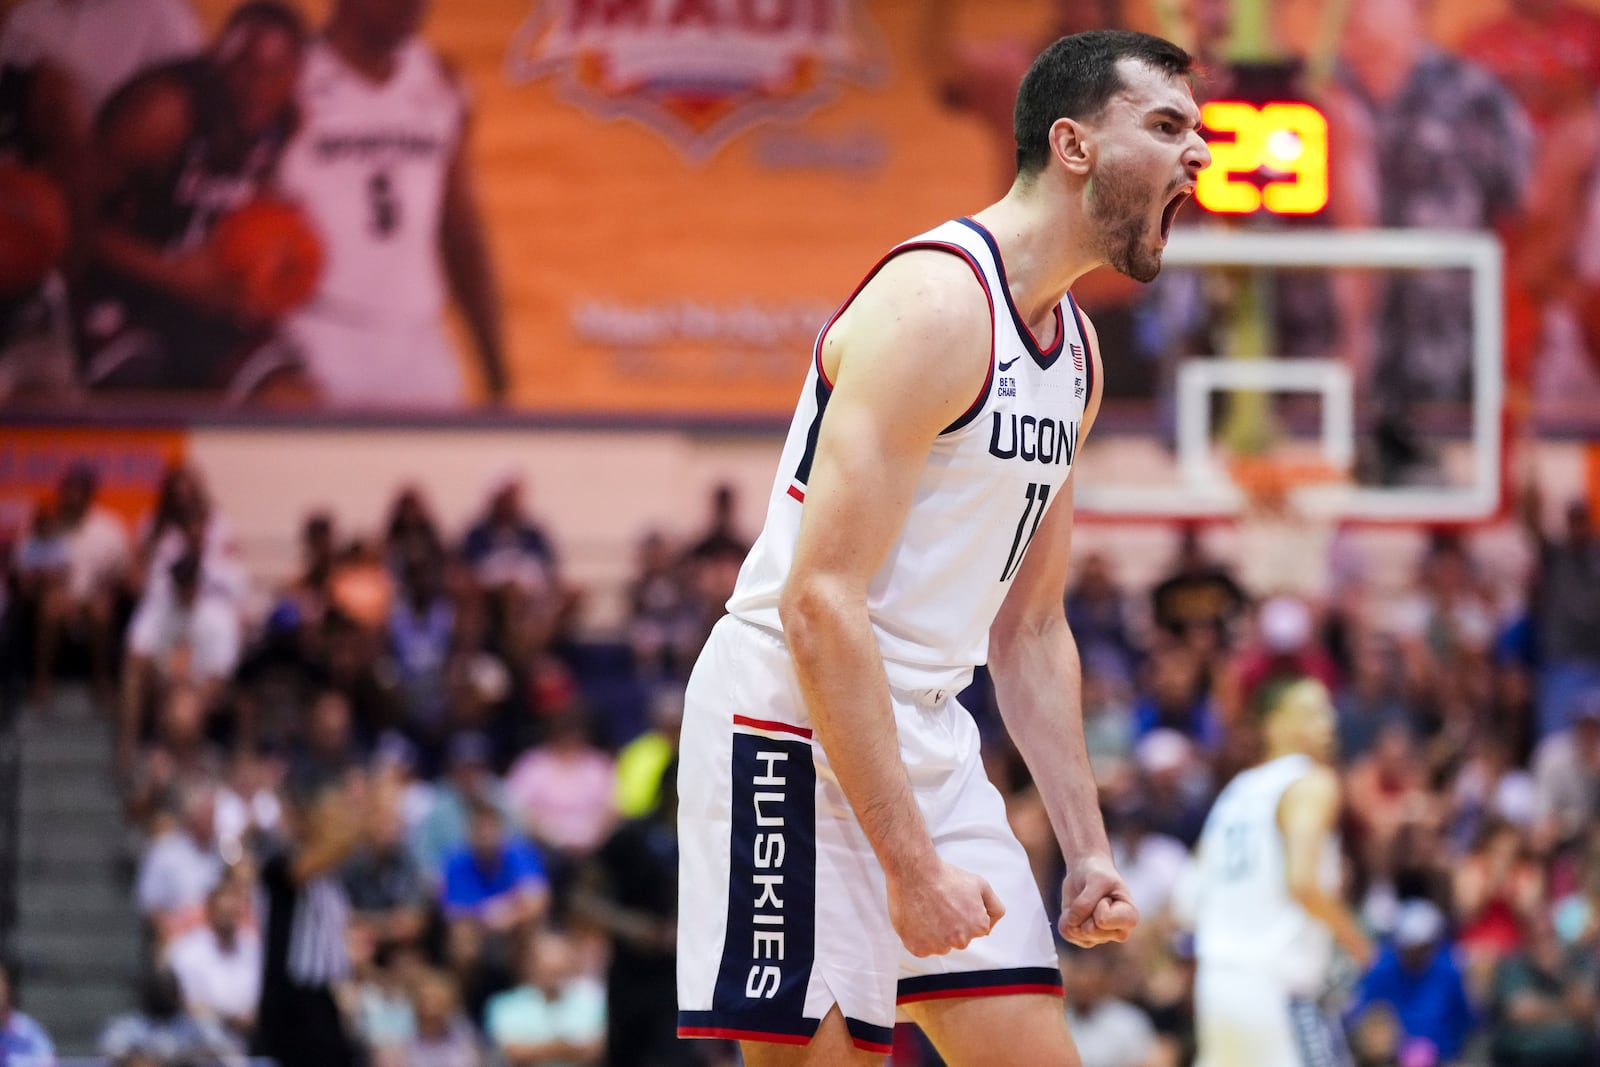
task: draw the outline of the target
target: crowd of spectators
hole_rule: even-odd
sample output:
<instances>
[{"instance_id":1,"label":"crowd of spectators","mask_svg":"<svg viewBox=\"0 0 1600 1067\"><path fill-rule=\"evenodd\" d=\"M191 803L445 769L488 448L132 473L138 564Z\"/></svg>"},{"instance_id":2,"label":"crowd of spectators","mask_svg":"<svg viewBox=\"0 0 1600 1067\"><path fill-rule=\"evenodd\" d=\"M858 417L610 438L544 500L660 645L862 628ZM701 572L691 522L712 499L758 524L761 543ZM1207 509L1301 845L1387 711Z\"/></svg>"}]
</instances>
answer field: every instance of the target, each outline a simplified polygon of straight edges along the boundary
<instances>
[{"instance_id":1,"label":"crowd of spectators","mask_svg":"<svg viewBox=\"0 0 1600 1067\"><path fill-rule=\"evenodd\" d=\"M299 571L279 590L265 590L250 576L196 469L173 468L149 520L131 535L96 505L93 470L78 466L62 478L57 525L35 524L11 555L14 620L56 619L57 634L37 629L32 692L46 696L65 648L117 721L117 769L138 854L130 888L152 945L142 1011L108 1025L103 1050L120 1062L170 1046L265 1051L305 1006L273 989L320 984L352 1045L380 1064L562 1063L705 1064L723 1049L674 1041L675 753L683 684L746 552L730 490L718 490L704 534L677 544L654 532L641 538L624 631L607 639L579 631L583 596L564 576L556 538L530 515L516 479L495 482L480 518L457 537L437 524L420 489L404 489L375 530L342 530L324 513L303 522ZM1321 600L1243 587L1197 526L1184 529L1165 574L1146 589L1129 588L1110 555L1083 554L1065 606L1082 654L1085 734L1118 862L1144 918L1130 945L1064 956L1069 1011L1087 1065L1131 1067L1186 1063L1192 1040L1183 881L1212 797L1258 751L1252 711L1258 695L1285 675L1327 682L1339 711L1347 894L1384 949L1368 973L1341 973L1339 987L1359 1065L1593 1063L1600 973L1600 657L1591 616L1600 600L1600 549L1579 503L1548 530L1531 486L1519 509L1531 566L1524 577L1480 566L1471 539L1444 529L1429 535L1407 589L1377 587L1358 546L1342 545L1338 586ZM1047 903L1058 901L1061 858L1022 761L1006 739L981 676L968 698ZM936 1063L917 1038L904 1034L897 1063ZM109 606L87 615L57 609L76 579L75 602ZM98 646L94 618L123 637Z\"/></svg>"},{"instance_id":2,"label":"crowd of spectators","mask_svg":"<svg viewBox=\"0 0 1600 1067\"><path fill-rule=\"evenodd\" d=\"M6 633L21 646L34 714L47 717L59 674L79 669L116 730L115 767L132 842L129 891L151 948L138 1010L106 1022L101 1051L121 1066L156 1067L254 1050L289 1061L451 1067L485 1063L671 1067L727 1061L725 1047L674 1040L675 758L683 682L747 551L730 491L716 493L706 529L683 543L654 532L641 536L624 632L605 642L581 629L583 598L515 478L497 481L467 530L444 530L416 487L356 530L314 514L299 529L300 567L280 589L262 586L194 468L171 469L150 514L131 528L98 502L95 468L79 465L35 511L7 557ZM1065 607L1082 654L1084 730L1116 854L1144 920L1130 945L1063 954L1066 1004L1086 1067L1161 1067L1188 1062L1193 1040L1183 878L1213 796L1258 751L1252 712L1258 693L1287 674L1323 679L1339 708L1347 896L1383 948L1371 968L1343 967L1334 989L1360 1067L1562 1067L1596 1063L1600 1042L1600 553L1587 507L1575 504L1552 526L1530 486L1518 511L1532 564L1512 579L1452 530L1432 533L1405 590L1378 586L1358 554L1343 556L1327 597L1245 586L1238 563L1210 555L1205 528L1186 528L1159 582L1135 589L1108 555L1080 555ZM1452 54L1427 41L1421 0L1358 0L1324 104L1341 135L1332 223L1496 228L1511 245L1509 358L1516 393L1555 372L1531 367L1532 352L1583 346L1573 322L1600 276L1587 245L1600 83L1600 21L1551 0L1522 0ZM63 74L82 83L63 116L0 150L52 170L69 190L137 112L118 87L188 56L186 71L243 109L233 66L269 53L297 79L307 56L305 27L274 5L248 5L232 47L208 49L182 3L86 5L75 49L54 48L37 0L4 23L0 64L46 92ZM1458 278L1422 276L1334 286L1317 315L1286 301L1285 335L1298 324L1381 388L1379 481L1405 482L1426 465L1404 430L1424 402L1460 394L1468 367ZM183 362L191 337L174 335L82 382L79 354L61 352L30 370L8 351L0 393L70 394L77 387L231 390L238 361ZM1046 816L980 678L968 699L1047 903L1056 906L1061 864ZM137 275L137 243L173 252L178 235L124 232L112 190L80 200L91 267ZM505 390L487 267L455 256L491 394ZM0 974L0 1058L18 1065L49 1047ZM976 90L953 49L940 93L956 105L994 112ZM61 333L62 293L42 287L43 330ZM200 300L177 272L143 279L145 287ZM902 1034L896 1064L934 1064L930 1050ZM231 322L230 353L253 356L266 342ZM1108 335L1129 294L1111 293L1101 330ZM384 8L377 21L410 40L404 19ZM143 30L96 43L100 23ZM1131 349L1141 321L1129 310L1121 327ZM257 131L274 160L287 147Z\"/></svg>"},{"instance_id":3,"label":"crowd of spectators","mask_svg":"<svg viewBox=\"0 0 1600 1067\"><path fill-rule=\"evenodd\" d=\"M108 1022L101 1051L118 1064L187 1062L185 1056L248 1052L394 1065L520 1064L704 1064L718 1062L718 1046L675 1041L675 753L683 680L748 548L732 527L732 491L718 490L704 534L680 546L646 537L625 641L579 641L579 593L566 579L553 538L525 507L521 482L504 476L490 485L482 514L461 532L441 529L420 490L404 488L370 530L341 530L326 513L305 518L296 573L278 589L265 588L246 566L227 518L213 507L198 469L169 469L149 517L133 531L98 503L94 468L73 466L9 555L7 617L38 713L47 716L60 669L78 669L115 727L115 766L132 841L129 891L150 941L149 974L137 1013ZM349 1040L341 1049L288 1047L273 1042L327 1010ZM313 986L329 994L322 1009L302 995Z\"/></svg>"}]
</instances>

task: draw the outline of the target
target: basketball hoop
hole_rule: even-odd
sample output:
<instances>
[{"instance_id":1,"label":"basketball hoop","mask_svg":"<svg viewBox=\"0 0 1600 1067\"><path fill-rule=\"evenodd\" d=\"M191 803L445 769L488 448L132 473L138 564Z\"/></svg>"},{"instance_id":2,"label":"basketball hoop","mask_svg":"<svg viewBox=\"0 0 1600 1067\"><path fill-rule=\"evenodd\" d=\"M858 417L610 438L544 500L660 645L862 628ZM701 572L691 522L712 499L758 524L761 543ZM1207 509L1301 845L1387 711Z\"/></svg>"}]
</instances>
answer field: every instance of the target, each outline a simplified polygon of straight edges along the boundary
<instances>
[{"instance_id":1,"label":"basketball hoop","mask_svg":"<svg viewBox=\"0 0 1600 1067\"><path fill-rule=\"evenodd\" d=\"M1228 473L1243 495L1247 511L1256 514L1274 515L1293 511L1316 512L1315 502L1349 483L1349 471L1323 459L1264 454L1232 456L1227 462Z\"/></svg>"}]
</instances>

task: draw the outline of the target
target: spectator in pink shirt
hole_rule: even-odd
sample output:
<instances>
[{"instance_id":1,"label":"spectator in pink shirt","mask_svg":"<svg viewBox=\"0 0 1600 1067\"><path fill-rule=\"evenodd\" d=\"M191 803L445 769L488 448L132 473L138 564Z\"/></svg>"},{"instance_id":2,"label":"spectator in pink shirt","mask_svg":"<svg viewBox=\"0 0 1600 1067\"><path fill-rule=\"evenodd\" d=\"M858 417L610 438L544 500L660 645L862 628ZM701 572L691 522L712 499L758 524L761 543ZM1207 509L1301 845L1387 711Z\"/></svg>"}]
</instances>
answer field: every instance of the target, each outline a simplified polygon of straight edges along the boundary
<instances>
[{"instance_id":1,"label":"spectator in pink shirt","mask_svg":"<svg viewBox=\"0 0 1600 1067\"><path fill-rule=\"evenodd\" d=\"M550 719L548 740L524 753L511 768L506 779L507 805L526 833L565 861L578 861L592 853L604 840L615 822L615 765L611 756L590 744L587 720L581 711L572 710Z\"/></svg>"}]
</instances>

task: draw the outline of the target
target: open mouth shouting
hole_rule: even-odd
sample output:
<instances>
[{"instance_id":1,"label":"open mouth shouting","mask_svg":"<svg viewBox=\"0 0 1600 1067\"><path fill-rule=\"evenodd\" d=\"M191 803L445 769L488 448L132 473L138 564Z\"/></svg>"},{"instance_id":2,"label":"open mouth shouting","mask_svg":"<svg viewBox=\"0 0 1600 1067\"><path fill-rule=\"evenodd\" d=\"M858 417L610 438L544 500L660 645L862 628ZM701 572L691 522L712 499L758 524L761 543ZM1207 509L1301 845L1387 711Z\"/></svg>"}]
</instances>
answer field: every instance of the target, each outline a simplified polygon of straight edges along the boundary
<instances>
[{"instance_id":1,"label":"open mouth shouting","mask_svg":"<svg viewBox=\"0 0 1600 1067\"><path fill-rule=\"evenodd\" d=\"M1167 243L1173 224L1180 209L1193 193L1194 185L1184 185L1166 203L1162 211L1159 228L1160 241L1163 246Z\"/></svg>"}]
</instances>

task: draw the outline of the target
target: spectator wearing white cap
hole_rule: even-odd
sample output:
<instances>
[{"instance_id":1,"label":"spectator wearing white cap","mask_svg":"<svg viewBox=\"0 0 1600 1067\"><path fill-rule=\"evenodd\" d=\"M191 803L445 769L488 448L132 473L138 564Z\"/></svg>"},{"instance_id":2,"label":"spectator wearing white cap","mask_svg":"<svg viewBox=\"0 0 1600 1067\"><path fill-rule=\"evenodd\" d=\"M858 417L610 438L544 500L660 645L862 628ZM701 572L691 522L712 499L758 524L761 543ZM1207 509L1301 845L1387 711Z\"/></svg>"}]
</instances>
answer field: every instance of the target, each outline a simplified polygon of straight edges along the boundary
<instances>
[{"instance_id":1,"label":"spectator wearing white cap","mask_svg":"<svg viewBox=\"0 0 1600 1067\"><path fill-rule=\"evenodd\" d=\"M1174 730L1162 728L1153 731L1140 740L1135 749L1135 760L1142 787L1140 810L1144 824L1151 832L1175 838L1186 846L1193 846L1199 837L1211 799L1209 774L1192 741Z\"/></svg>"},{"instance_id":2,"label":"spectator wearing white cap","mask_svg":"<svg viewBox=\"0 0 1600 1067\"><path fill-rule=\"evenodd\" d=\"M1433 1063L1449 1063L1459 1055L1478 1018L1468 998L1463 976L1455 961L1442 911L1430 901L1412 898L1401 905L1390 943L1384 946L1371 970L1361 980L1351 1015L1358 1020L1375 1005L1386 1005L1395 1015L1407 1040L1415 1046L1430 1047L1435 1056Z\"/></svg>"},{"instance_id":3,"label":"spectator wearing white cap","mask_svg":"<svg viewBox=\"0 0 1600 1067\"><path fill-rule=\"evenodd\" d=\"M1315 678L1331 691L1337 687L1337 672L1334 662L1317 640L1317 620L1311 606L1304 600L1294 596L1280 595L1269 598L1261 604L1255 620L1255 639L1241 652L1237 667L1239 693L1246 709L1275 682L1304 677Z\"/></svg>"}]
</instances>

